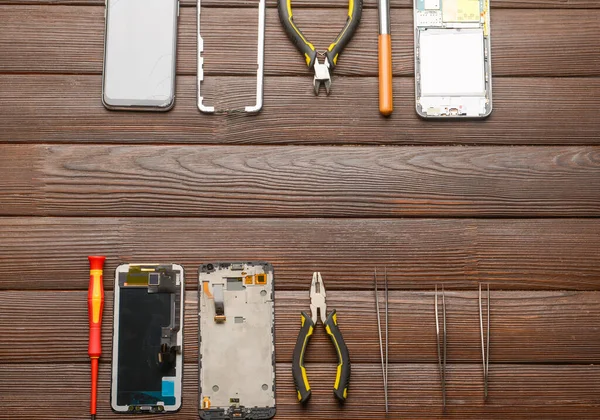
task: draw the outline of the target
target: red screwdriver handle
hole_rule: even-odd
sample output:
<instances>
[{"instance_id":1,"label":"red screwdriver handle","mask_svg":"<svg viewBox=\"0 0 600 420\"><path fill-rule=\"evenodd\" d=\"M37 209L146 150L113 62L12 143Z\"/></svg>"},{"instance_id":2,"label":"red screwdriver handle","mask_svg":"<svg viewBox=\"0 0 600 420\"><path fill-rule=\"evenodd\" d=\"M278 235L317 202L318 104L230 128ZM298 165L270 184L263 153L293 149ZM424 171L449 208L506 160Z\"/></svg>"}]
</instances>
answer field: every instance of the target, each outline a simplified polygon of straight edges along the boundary
<instances>
[{"instance_id":1,"label":"red screwdriver handle","mask_svg":"<svg viewBox=\"0 0 600 420\"><path fill-rule=\"evenodd\" d=\"M90 408L91 418L95 420L97 401L98 363L101 353L101 325L104 302L103 273L103 269L105 258L104 256L89 256L90 270L90 280L88 292L88 307L90 330L88 353L91 360L92 373L91 378L92 385L91 390L91 404Z\"/></svg>"},{"instance_id":2,"label":"red screwdriver handle","mask_svg":"<svg viewBox=\"0 0 600 420\"><path fill-rule=\"evenodd\" d=\"M105 256L89 256L90 268L90 280L88 294L88 309L89 315L90 333L88 353L91 358L99 358L101 354L101 326L102 314L104 303L103 272L103 268Z\"/></svg>"}]
</instances>

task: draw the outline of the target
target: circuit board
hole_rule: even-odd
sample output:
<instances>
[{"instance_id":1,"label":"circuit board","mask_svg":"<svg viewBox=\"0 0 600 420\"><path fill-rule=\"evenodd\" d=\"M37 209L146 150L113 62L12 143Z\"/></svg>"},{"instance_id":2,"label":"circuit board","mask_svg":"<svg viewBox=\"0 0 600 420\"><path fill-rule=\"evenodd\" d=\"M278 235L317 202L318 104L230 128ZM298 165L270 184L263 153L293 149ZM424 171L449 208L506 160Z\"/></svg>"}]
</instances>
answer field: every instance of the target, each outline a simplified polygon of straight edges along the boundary
<instances>
[{"instance_id":1,"label":"circuit board","mask_svg":"<svg viewBox=\"0 0 600 420\"><path fill-rule=\"evenodd\" d=\"M204 420L269 419L275 415L274 314L274 287L273 268L270 264L262 262L216 262L202 265L199 271L199 326L199 384L200 418Z\"/></svg>"},{"instance_id":2,"label":"circuit board","mask_svg":"<svg viewBox=\"0 0 600 420\"><path fill-rule=\"evenodd\" d=\"M489 10L489 0L414 0L416 109L419 115L426 118L434 117L487 117L492 111L491 91L490 19Z\"/></svg>"}]
</instances>

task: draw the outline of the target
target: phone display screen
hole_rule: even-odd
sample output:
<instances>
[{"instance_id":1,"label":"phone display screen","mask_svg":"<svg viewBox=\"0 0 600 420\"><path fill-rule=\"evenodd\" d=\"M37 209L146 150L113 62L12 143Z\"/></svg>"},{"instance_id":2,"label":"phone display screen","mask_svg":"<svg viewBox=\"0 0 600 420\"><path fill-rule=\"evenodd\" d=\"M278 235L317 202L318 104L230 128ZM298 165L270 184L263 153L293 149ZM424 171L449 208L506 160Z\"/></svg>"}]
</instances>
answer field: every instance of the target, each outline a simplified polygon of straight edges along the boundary
<instances>
[{"instance_id":1,"label":"phone display screen","mask_svg":"<svg viewBox=\"0 0 600 420\"><path fill-rule=\"evenodd\" d=\"M103 87L103 101L107 107L153 107L167 109L173 104L175 93L175 72L178 0L107 0Z\"/></svg>"},{"instance_id":2,"label":"phone display screen","mask_svg":"<svg viewBox=\"0 0 600 420\"><path fill-rule=\"evenodd\" d=\"M114 304L113 349L111 391L111 405L114 411L132 413L160 413L177 411L181 405L183 362L183 297L184 291L183 278L183 268L175 264L122 264L117 269L115 275Z\"/></svg>"},{"instance_id":3,"label":"phone display screen","mask_svg":"<svg viewBox=\"0 0 600 420\"><path fill-rule=\"evenodd\" d=\"M165 390L163 377L174 377L176 374L174 365L163 369L158 360L161 343L161 328L168 327L171 321L171 296L165 293L149 294L145 288L125 288L120 291L119 342L118 356L119 360L117 375L117 404L121 406L126 405L154 405L160 402L166 405L172 405L176 404L176 397Z\"/></svg>"}]
</instances>

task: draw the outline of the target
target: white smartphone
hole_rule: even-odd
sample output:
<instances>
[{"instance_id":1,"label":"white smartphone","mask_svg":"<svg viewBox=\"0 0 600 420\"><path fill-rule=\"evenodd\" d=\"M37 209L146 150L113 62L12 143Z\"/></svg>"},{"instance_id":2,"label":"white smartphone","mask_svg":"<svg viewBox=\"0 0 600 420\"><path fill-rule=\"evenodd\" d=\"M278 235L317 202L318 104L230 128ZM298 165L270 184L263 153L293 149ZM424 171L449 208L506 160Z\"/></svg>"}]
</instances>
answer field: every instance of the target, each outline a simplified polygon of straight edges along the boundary
<instances>
[{"instance_id":1,"label":"white smartphone","mask_svg":"<svg viewBox=\"0 0 600 420\"><path fill-rule=\"evenodd\" d=\"M103 104L109 109L122 109L168 111L174 104L175 92L177 28L179 9L179 0L107 0L102 93Z\"/></svg>"},{"instance_id":2,"label":"white smartphone","mask_svg":"<svg viewBox=\"0 0 600 420\"><path fill-rule=\"evenodd\" d=\"M415 74L416 111L422 118L484 118L490 115L492 108L492 91L489 0L414 0Z\"/></svg>"}]
</instances>

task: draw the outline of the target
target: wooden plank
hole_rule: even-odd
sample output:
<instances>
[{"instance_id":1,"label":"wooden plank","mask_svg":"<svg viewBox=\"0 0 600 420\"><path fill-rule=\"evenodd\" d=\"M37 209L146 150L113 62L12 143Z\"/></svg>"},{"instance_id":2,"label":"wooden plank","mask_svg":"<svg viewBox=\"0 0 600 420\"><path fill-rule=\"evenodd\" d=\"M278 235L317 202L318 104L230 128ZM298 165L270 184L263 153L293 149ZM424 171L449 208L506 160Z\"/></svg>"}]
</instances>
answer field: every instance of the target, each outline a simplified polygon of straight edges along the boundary
<instances>
[{"instance_id":1,"label":"wooden plank","mask_svg":"<svg viewBox=\"0 0 600 420\"><path fill-rule=\"evenodd\" d=\"M600 78L566 78L550 79L528 78L497 78L494 82L494 113L486 121L463 121L452 124L427 121L418 118L414 110L414 81L409 78L395 78L394 83L396 113L386 119L379 114L377 78L335 77L334 92L328 97L314 95L310 77L267 77L265 81L265 108L259 116L234 115L204 116L196 108L196 89L195 78L188 76L178 78L176 107L169 113L109 112L101 104L101 76L3 75L0 79L0 91L4 100L0 102L0 142L100 142L238 144L457 144L600 144L600 119L590 110L600 106ZM210 77L204 87L208 102L221 108L247 105L254 100L254 78L239 77Z\"/></svg>"},{"instance_id":2,"label":"wooden plank","mask_svg":"<svg viewBox=\"0 0 600 420\"><path fill-rule=\"evenodd\" d=\"M500 363L598 363L600 359L600 292L553 292L503 291L491 290L491 333L490 360L493 365ZM4 314L0 323L0 360L4 363L60 363L86 362L88 341L87 291L0 291L0 312ZM421 292L391 291L389 298L389 357L391 363L437 363L433 291ZM380 355L373 292L358 292L332 291L327 298L328 307L337 309L340 326L354 363L378 363ZM447 291L448 359L451 363L477 363L481 356L477 293L473 291ZM303 291L276 291L276 358L281 364L290 362L299 327L299 312L309 310L308 288ZM198 291L188 290L185 297L184 354L186 362L198 362ZM324 329L317 327L306 360L310 363L336 363L336 356ZM113 292L107 291L103 323L103 362L111 361ZM69 346L57 337L57 330L69 330ZM302 280L297 280L296 287L303 287ZM108 271L105 281L112 282ZM383 305L383 293L379 295Z\"/></svg>"},{"instance_id":3,"label":"wooden plank","mask_svg":"<svg viewBox=\"0 0 600 420\"><path fill-rule=\"evenodd\" d=\"M495 0L489 5L493 8L521 8L526 9L535 8L542 9L549 8L572 9L579 9L583 8L587 9L600 8L600 3L596 0L527 0L523 1L511 0ZM0 0L0 5L38 5L42 4L80 6L97 6L104 5L104 0ZM202 0L202 7L241 7L256 8L257 0ZM348 3L347 0L331 0L326 3L318 5L324 8L347 8ZM413 2L409 0L392 0L390 3L391 8L413 8ZM315 6L315 0L294 0L294 9L311 7ZM363 8L377 8L377 0L363 0ZM196 0L180 0L181 7L196 7ZM277 0L267 0L267 7L272 8L277 7Z\"/></svg>"},{"instance_id":4,"label":"wooden plank","mask_svg":"<svg viewBox=\"0 0 600 420\"><path fill-rule=\"evenodd\" d=\"M493 76L600 76L600 52L595 42L600 36L600 10L523 10L498 9L493 11ZM0 45L3 51L3 59L0 63L0 72L101 73L102 65L104 26L104 7L66 6L0 6L0 21L5 22L0 28ZM256 38L247 34L256 34L257 12L251 8L208 8L203 12L205 45L205 72L209 75L256 74ZM363 14L360 27L354 39L340 58L335 75L377 76L377 9L366 9ZM267 11L267 41L265 71L267 75L309 75L303 60L287 38L279 21L276 8ZM299 27L305 28L305 35L319 48L326 48L336 36L344 21L347 12L341 8L301 9L293 15ZM394 39L393 74L407 76L413 73L413 37L412 10L395 8L392 12L392 32ZM182 8L179 29L178 74L196 75L196 19L195 8ZM315 25L315 22L339 22L339 27L333 24Z\"/></svg>"},{"instance_id":5,"label":"wooden plank","mask_svg":"<svg viewBox=\"0 0 600 420\"><path fill-rule=\"evenodd\" d=\"M131 216L261 216L317 217L480 216L600 216L600 198L596 181L600 174L600 147L478 147L468 148L446 147L385 148L377 147L346 148L332 147L261 147L243 148L232 146L139 146L5 145L2 160L23 162L27 169L16 170L26 178L12 181L10 190L0 192L1 200L20 214L94 216L126 215ZM0 214L14 214L0 208Z\"/></svg>"},{"instance_id":6,"label":"wooden plank","mask_svg":"<svg viewBox=\"0 0 600 420\"><path fill-rule=\"evenodd\" d=\"M563 419L569 416L579 419L596 419L600 413L598 394L600 390L600 366L497 365L490 369L490 397L487 403L483 403L483 390L479 365L449 365L448 370L448 405L446 413L442 413L437 364L394 364L390 367L389 378L390 415L395 418L438 418L479 419L484 418L525 419L535 415L548 419ZM47 364L0 365L0 374L4 379L0 384L0 402L12 420L38 418L68 420L82 418L89 409L89 366L85 364L63 364ZM306 408L301 407L297 402L288 364L277 364L277 419L320 418L380 418L384 417L383 396L381 391L380 364L354 364L349 398L344 406L340 407L331 394L335 364L314 364L307 367L314 395ZM197 368L194 364L185 364L182 410L177 414L177 419L198 419ZM130 415L114 415L110 408L110 367L101 362L98 410L98 418L130 419ZM136 416L136 419L150 419L156 416Z\"/></svg>"},{"instance_id":7,"label":"wooden plank","mask_svg":"<svg viewBox=\"0 0 600 420\"><path fill-rule=\"evenodd\" d=\"M107 254L106 271L111 274L119 263L131 261L173 261L185 265L188 289L196 289L196 271L200 264L212 261L265 260L275 264L277 275L277 290L305 290L312 271L322 271L328 290L372 290L373 268L387 266L391 289L432 289L435 282L444 282L447 287L475 289L479 281L492 282L494 288L517 289L599 290L600 281L600 226L595 219L505 219L497 220L475 219L340 219L126 218L5 218L0 218L0 289L67 289L86 290L88 283L88 254ZM162 235L175 239L157 240ZM106 287L110 290L112 283L108 280Z\"/></svg>"}]
</instances>

